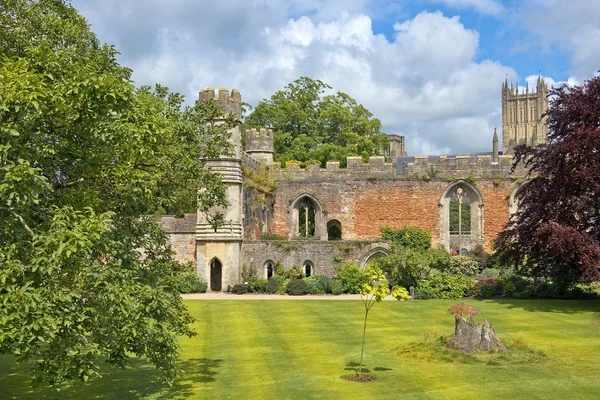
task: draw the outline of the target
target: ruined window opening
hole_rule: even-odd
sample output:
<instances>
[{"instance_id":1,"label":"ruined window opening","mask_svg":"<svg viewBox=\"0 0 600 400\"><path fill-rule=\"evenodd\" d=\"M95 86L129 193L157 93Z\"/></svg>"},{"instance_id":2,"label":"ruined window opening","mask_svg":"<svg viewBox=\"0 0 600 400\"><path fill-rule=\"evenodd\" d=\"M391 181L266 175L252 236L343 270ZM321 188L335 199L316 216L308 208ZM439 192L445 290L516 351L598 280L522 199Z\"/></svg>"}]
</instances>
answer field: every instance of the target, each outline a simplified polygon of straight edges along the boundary
<instances>
[{"instance_id":1,"label":"ruined window opening","mask_svg":"<svg viewBox=\"0 0 600 400\"><path fill-rule=\"evenodd\" d=\"M265 268L265 273L266 279L270 279L274 274L274 265L273 261L269 260L265 263L265 265L264 270Z\"/></svg>"},{"instance_id":2,"label":"ruined window opening","mask_svg":"<svg viewBox=\"0 0 600 400\"><path fill-rule=\"evenodd\" d=\"M313 274L313 270L314 268L311 261L306 260L303 265L303 270L305 277L309 277Z\"/></svg>"},{"instance_id":3,"label":"ruined window opening","mask_svg":"<svg viewBox=\"0 0 600 400\"><path fill-rule=\"evenodd\" d=\"M300 202L298 206L298 211L299 215L298 222L298 236L304 238L313 238L315 235L315 206L312 200L308 198L303 198Z\"/></svg>"},{"instance_id":4,"label":"ruined window opening","mask_svg":"<svg viewBox=\"0 0 600 400\"><path fill-rule=\"evenodd\" d=\"M480 193L475 186L466 181L461 179L450 184L443 193L440 202L440 244L453 253L464 253L469 251L478 245L483 245L483 200ZM459 211L462 222L459 227ZM459 209L459 195L462 206Z\"/></svg>"},{"instance_id":5,"label":"ruined window opening","mask_svg":"<svg viewBox=\"0 0 600 400\"><path fill-rule=\"evenodd\" d=\"M327 224L328 241L329 240L342 240L342 230L340 221L336 220L330 220Z\"/></svg>"},{"instance_id":6,"label":"ruined window opening","mask_svg":"<svg viewBox=\"0 0 600 400\"><path fill-rule=\"evenodd\" d=\"M318 200L309 194L304 194L297 197L291 204L289 218L289 230L291 239L295 239L299 238L308 239L325 240L327 237L326 223L325 225L323 208Z\"/></svg>"}]
</instances>

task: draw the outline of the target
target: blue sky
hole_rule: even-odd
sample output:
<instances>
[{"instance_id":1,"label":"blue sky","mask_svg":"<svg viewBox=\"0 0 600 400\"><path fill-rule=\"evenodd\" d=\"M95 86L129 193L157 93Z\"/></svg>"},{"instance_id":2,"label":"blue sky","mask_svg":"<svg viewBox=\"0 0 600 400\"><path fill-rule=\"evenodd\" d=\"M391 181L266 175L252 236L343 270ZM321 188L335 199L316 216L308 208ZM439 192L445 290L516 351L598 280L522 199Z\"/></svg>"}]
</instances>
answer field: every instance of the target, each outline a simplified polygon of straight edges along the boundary
<instances>
[{"instance_id":1,"label":"blue sky","mask_svg":"<svg viewBox=\"0 0 600 400\"><path fill-rule=\"evenodd\" d=\"M540 72L549 84L578 83L594 75L600 66L600 1L583 0L233 0L218 3L212 0L74 0L73 5L86 17L101 40L114 45L121 52L120 61L134 70L133 78L137 84L160 83L183 94L192 102L201 88L208 87L238 88L244 101L254 105L302 75L320 79L355 98L381 120L384 132L405 135L409 155L490 151L493 128L501 129L500 89L505 77L523 86Z\"/></svg>"}]
</instances>

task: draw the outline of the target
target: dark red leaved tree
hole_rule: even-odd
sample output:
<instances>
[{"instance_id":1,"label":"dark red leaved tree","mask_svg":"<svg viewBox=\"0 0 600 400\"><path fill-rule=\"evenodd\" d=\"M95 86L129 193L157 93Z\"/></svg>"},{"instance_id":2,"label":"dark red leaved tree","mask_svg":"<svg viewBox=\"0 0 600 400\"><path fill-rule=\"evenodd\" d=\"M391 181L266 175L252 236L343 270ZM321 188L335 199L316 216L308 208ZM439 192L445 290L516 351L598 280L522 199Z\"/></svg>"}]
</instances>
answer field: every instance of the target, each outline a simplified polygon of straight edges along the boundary
<instances>
[{"instance_id":1,"label":"dark red leaved tree","mask_svg":"<svg viewBox=\"0 0 600 400\"><path fill-rule=\"evenodd\" d=\"M548 117L548 144L535 147L519 146L515 149L515 165L523 161L528 169L528 180L517 194L519 209L496 240L495 245L499 259L502 263L515 265L522 274L537 277L543 276L551 278L565 289L577 283L591 282L599 279L600 255L600 75L579 86L571 87L564 86L551 90Z\"/></svg>"}]
</instances>

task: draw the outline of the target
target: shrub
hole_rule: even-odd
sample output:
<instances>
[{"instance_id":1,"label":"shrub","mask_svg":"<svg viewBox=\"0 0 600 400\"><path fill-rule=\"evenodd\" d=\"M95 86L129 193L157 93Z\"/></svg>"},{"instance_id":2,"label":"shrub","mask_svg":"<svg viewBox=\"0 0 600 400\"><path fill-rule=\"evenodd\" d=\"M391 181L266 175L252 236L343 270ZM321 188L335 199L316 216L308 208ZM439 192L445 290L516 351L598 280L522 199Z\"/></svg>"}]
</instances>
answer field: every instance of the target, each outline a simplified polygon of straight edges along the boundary
<instances>
[{"instance_id":1,"label":"shrub","mask_svg":"<svg viewBox=\"0 0 600 400\"><path fill-rule=\"evenodd\" d=\"M476 275L479 271L477 262L468 256L464 255L456 255L449 258L448 263L448 267L447 272L454 274L460 274L471 277Z\"/></svg>"},{"instance_id":2,"label":"shrub","mask_svg":"<svg viewBox=\"0 0 600 400\"><path fill-rule=\"evenodd\" d=\"M466 295L474 286L474 281L462 275L451 275L445 272L431 274L430 277L425 281L420 283L419 288L431 290L436 297L442 299L459 299Z\"/></svg>"},{"instance_id":3,"label":"shrub","mask_svg":"<svg viewBox=\"0 0 600 400\"><path fill-rule=\"evenodd\" d=\"M267 291L268 280L255 280L255 281L251 281L247 282L247 286L248 292L255 293L266 293Z\"/></svg>"},{"instance_id":4,"label":"shrub","mask_svg":"<svg viewBox=\"0 0 600 400\"><path fill-rule=\"evenodd\" d=\"M516 293L515 285L513 282L509 282L504 285L503 296L508 297L514 297Z\"/></svg>"},{"instance_id":5,"label":"shrub","mask_svg":"<svg viewBox=\"0 0 600 400\"><path fill-rule=\"evenodd\" d=\"M181 293L202 293L206 292L207 288L207 283L201 280L196 274L196 269L191 262L184 264L180 264L181 268L181 272L176 275L174 286Z\"/></svg>"},{"instance_id":6,"label":"shrub","mask_svg":"<svg viewBox=\"0 0 600 400\"><path fill-rule=\"evenodd\" d=\"M407 248L411 248L417 250L426 251L431 247L432 237L431 233L428 231L419 227L405 226L399 230L395 230L388 226L381 229L382 238L393 242Z\"/></svg>"},{"instance_id":7,"label":"shrub","mask_svg":"<svg viewBox=\"0 0 600 400\"><path fill-rule=\"evenodd\" d=\"M479 271L484 269L489 268L493 265L493 259L491 255L485 251L481 245L478 245L469 252L468 256L474 260L478 265Z\"/></svg>"},{"instance_id":8,"label":"shrub","mask_svg":"<svg viewBox=\"0 0 600 400\"><path fill-rule=\"evenodd\" d=\"M304 277L304 275L299 266L295 265L294 265L284 272L283 276L287 279L300 279Z\"/></svg>"},{"instance_id":9,"label":"shrub","mask_svg":"<svg viewBox=\"0 0 600 400\"><path fill-rule=\"evenodd\" d=\"M331 293L334 295L339 295L343 293L344 292L344 288L342 284L339 280L333 280L331 283L330 288L331 286Z\"/></svg>"},{"instance_id":10,"label":"shrub","mask_svg":"<svg viewBox=\"0 0 600 400\"><path fill-rule=\"evenodd\" d=\"M433 290L427 287L417 287L415 290L415 299L425 300L430 299L438 299L437 295L435 294Z\"/></svg>"},{"instance_id":11,"label":"shrub","mask_svg":"<svg viewBox=\"0 0 600 400\"><path fill-rule=\"evenodd\" d=\"M265 286L265 292L271 294L276 294L282 286L284 279L282 276L278 275L274 275L268 280L266 285Z\"/></svg>"},{"instance_id":12,"label":"shrub","mask_svg":"<svg viewBox=\"0 0 600 400\"><path fill-rule=\"evenodd\" d=\"M309 294L323 294L327 293L327 289L328 283L325 281L330 278L324 276L316 275L304 279L308 287Z\"/></svg>"},{"instance_id":13,"label":"shrub","mask_svg":"<svg viewBox=\"0 0 600 400\"><path fill-rule=\"evenodd\" d=\"M364 272L355 264L348 263L342 266L336 267L337 277L342 286L345 293L350 293L355 294L360 293L363 284L366 283L366 278Z\"/></svg>"},{"instance_id":14,"label":"shrub","mask_svg":"<svg viewBox=\"0 0 600 400\"><path fill-rule=\"evenodd\" d=\"M231 289L231 293L236 294L243 294L247 293L248 289L247 291L246 285L242 284L235 284Z\"/></svg>"},{"instance_id":15,"label":"shrub","mask_svg":"<svg viewBox=\"0 0 600 400\"><path fill-rule=\"evenodd\" d=\"M478 297L485 298L490 298L496 293L496 289L495 286L488 284L484 284L479 287L478 293Z\"/></svg>"},{"instance_id":16,"label":"shrub","mask_svg":"<svg viewBox=\"0 0 600 400\"><path fill-rule=\"evenodd\" d=\"M252 266L245 263L242 266L242 280L245 282L249 282L254 281L258 279L256 272Z\"/></svg>"},{"instance_id":17,"label":"shrub","mask_svg":"<svg viewBox=\"0 0 600 400\"><path fill-rule=\"evenodd\" d=\"M286 293L289 295L304 295L308 294L308 286L306 282L302 279L294 279L290 280L286 287Z\"/></svg>"},{"instance_id":18,"label":"shrub","mask_svg":"<svg viewBox=\"0 0 600 400\"><path fill-rule=\"evenodd\" d=\"M482 270L477 274L476 279L494 279L498 280L500 276L500 271L496 269L492 268L487 268Z\"/></svg>"}]
</instances>

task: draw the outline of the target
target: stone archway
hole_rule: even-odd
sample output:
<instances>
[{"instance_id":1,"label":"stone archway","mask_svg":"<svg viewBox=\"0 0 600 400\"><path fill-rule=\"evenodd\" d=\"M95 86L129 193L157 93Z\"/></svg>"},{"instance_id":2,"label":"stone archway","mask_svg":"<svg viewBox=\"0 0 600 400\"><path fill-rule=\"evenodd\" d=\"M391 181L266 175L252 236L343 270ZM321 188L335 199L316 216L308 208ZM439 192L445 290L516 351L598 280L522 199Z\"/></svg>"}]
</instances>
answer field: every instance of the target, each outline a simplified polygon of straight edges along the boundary
<instances>
[{"instance_id":1,"label":"stone archway","mask_svg":"<svg viewBox=\"0 0 600 400\"><path fill-rule=\"evenodd\" d=\"M515 214L516 214L519 208L520 198L520 193L522 189L527 183L528 182L524 182L513 189L509 197L508 203L508 207L509 217L510 218Z\"/></svg>"},{"instance_id":2,"label":"stone archway","mask_svg":"<svg viewBox=\"0 0 600 400\"><path fill-rule=\"evenodd\" d=\"M332 240L342 240L342 226L340 221L336 219L332 219L327 222L327 239L331 241Z\"/></svg>"},{"instance_id":3,"label":"stone archway","mask_svg":"<svg viewBox=\"0 0 600 400\"><path fill-rule=\"evenodd\" d=\"M323 208L320 202L313 196L309 194L302 194L295 199L292 203L289 212L290 212L289 225L290 239L310 238L318 240L327 240L327 234L324 222ZM300 219L302 215L302 222Z\"/></svg>"},{"instance_id":4,"label":"stone archway","mask_svg":"<svg viewBox=\"0 0 600 400\"><path fill-rule=\"evenodd\" d=\"M360 258L358 264L360 268L364 270L368 264L371 259L379 255L383 255L384 256L390 254L390 246L388 243L382 242L380 243L374 243L368 247Z\"/></svg>"},{"instance_id":5,"label":"stone archway","mask_svg":"<svg viewBox=\"0 0 600 400\"><path fill-rule=\"evenodd\" d=\"M439 201L440 217L439 225L440 229L440 244L444 246L449 251L451 247L451 241L459 243L459 248L470 250L478 245L483 245L484 233L484 205L481 193L474 185L463 179L460 179L453 182L446 188ZM450 227L451 223L450 218L451 201L456 198L458 189L460 189L465 199L468 199L470 205L469 210L470 214L468 226L470 230L469 234L464 235L457 232L451 232Z\"/></svg>"},{"instance_id":6,"label":"stone archway","mask_svg":"<svg viewBox=\"0 0 600 400\"><path fill-rule=\"evenodd\" d=\"M210 264L210 291L222 291L222 264L219 259L215 257L211 260Z\"/></svg>"}]
</instances>

